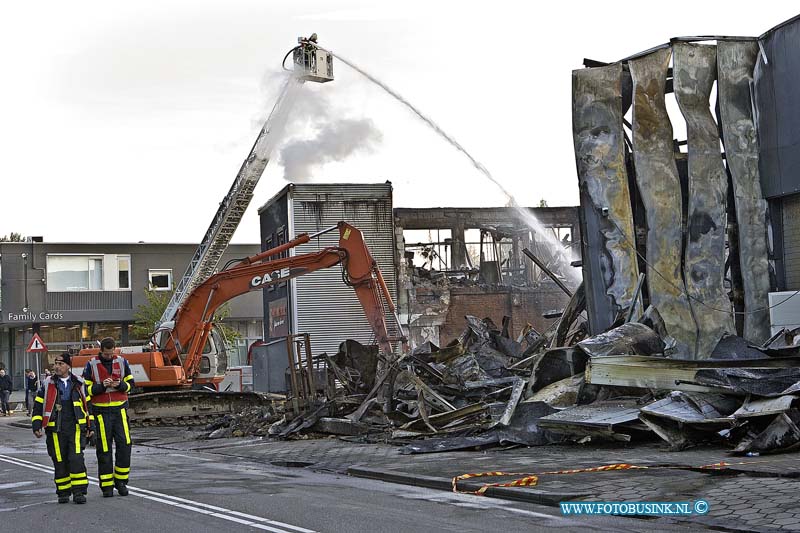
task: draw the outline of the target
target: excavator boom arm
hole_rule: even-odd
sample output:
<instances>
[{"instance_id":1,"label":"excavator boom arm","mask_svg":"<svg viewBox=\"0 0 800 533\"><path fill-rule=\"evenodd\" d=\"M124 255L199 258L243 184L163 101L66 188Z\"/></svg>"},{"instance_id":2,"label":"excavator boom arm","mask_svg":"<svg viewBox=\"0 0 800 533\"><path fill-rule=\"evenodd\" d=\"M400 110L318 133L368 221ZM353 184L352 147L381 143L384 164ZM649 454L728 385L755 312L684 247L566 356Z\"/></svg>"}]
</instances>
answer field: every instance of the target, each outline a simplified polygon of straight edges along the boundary
<instances>
[{"instance_id":1,"label":"excavator boom arm","mask_svg":"<svg viewBox=\"0 0 800 533\"><path fill-rule=\"evenodd\" d=\"M202 351L212 327L212 319L216 310L226 302L237 296L319 270L343 263L347 281L354 289L380 347L386 353L392 353L392 341L405 339L394 339L389 334L385 318L384 301L392 312L402 333L392 300L382 276L363 239L362 233L351 225L341 222L337 226L340 235L339 247L329 247L316 252L275 259L270 258L309 241L311 237L304 234L286 244L245 259L228 269L213 275L194 289L187 297L177 314L171 337L162 348L162 352L175 364L182 364L188 377L196 375L199 367Z\"/></svg>"}]
</instances>

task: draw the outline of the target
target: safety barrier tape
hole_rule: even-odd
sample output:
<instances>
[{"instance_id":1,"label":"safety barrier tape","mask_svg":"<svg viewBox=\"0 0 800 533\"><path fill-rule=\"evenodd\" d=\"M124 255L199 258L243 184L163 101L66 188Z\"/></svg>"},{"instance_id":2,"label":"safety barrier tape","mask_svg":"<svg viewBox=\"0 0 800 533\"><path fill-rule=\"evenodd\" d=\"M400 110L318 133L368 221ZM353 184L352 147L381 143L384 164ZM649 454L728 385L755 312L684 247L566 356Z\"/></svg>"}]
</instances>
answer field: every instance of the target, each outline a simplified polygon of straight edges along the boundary
<instances>
[{"instance_id":1,"label":"safety barrier tape","mask_svg":"<svg viewBox=\"0 0 800 533\"><path fill-rule=\"evenodd\" d=\"M755 463L753 461L730 463L722 461L717 463L699 466L642 466L625 463L619 463L586 468L570 469L532 473L494 471L488 472L463 474L452 478L452 484L453 492L480 495L484 495L489 488L498 487L520 487L537 485L540 476L613 471L629 470L678 469L701 470L721 470L729 466ZM505 483L485 483L477 491L467 491L459 490L457 486L458 482L468 479L482 477L498 477L501 476L525 476Z\"/></svg>"}]
</instances>

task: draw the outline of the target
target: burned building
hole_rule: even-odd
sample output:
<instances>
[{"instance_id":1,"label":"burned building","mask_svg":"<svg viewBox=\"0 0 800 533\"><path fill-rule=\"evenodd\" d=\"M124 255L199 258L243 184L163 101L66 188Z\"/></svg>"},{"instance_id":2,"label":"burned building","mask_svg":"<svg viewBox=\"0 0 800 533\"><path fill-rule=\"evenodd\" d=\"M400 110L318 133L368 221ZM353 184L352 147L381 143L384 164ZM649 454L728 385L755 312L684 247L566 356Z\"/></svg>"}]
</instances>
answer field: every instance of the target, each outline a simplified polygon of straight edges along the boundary
<instances>
[{"instance_id":1,"label":"burned building","mask_svg":"<svg viewBox=\"0 0 800 533\"><path fill-rule=\"evenodd\" d=\"M504 317L510 317L510 332L519 335L529 323L536 330L543 331L549 327L570 296L526 256L524 249L540 258L561 277L569 278L570 263L580 257L576 245L581 240L576 207L501 208L396 208L394 214L398 263L398 306L402 316L407 317L408 333L413 346L429 341L437 345L455 338L463 329L464 316L471 315L490 318L500 325ZM526 219L531 213L551 235L546 239L530 228Z\"/></svg>"},{"instance_id":2,"label":"burned building","mask_svg":"<svg viewBox=\"0 0 800 533\"><path fill-rule=\"evenodd\" d=\"M693 358L707 358L722 336L736 334L760 345L772 335L770 317L774 312L774 291L800 288L795 233L791 229L800 183L796 160L798 80L798 20L794 18L757 38L709 37L677 38L664 45L611 64L585 60L585 68L573 72L573 134L581 197L581 222L584 234L583 251L590 333L602 333L639 302L657 308L677 346L676 353ZM674 96L681 118L668 116L667 98ZM686 139L674 139L673 124L686 124ZM715 91L716 103L709 102Z\"/></svg>"}]
</instances>

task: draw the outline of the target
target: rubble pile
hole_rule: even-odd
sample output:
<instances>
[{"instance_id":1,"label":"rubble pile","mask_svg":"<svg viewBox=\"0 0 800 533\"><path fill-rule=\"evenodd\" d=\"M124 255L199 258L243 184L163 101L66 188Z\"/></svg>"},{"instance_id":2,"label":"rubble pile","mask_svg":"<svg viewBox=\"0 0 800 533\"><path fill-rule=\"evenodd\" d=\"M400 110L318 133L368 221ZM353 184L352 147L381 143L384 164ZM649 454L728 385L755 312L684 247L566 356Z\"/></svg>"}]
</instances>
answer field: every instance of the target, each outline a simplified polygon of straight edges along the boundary
<instances>
[{"instance_id":1,"label":"rubble pile","mask_svg":"<svg viewBox=\"0 0 800 533\"><path fill-rule=\"evenodd\" d=\"M661 438L675 450L710 442L724 443L740 455L789 450L800 447L800 330L783 331L761 346L750 346L742 337L724 336L708 359L688 360L674 355L675 341L668 336L656 309L650 307L638 322L623 323L602 334L584 338L585 329L572 325L571 346L554 346L560 326L540 334L528 326L517 338L510 338L508 319L499 327L489 319L466 316L466 328L458 338L442 348L428 342L390 364L375 348L348 339L335 356L324 356L335 390L295 413L288 402L279 408L260 408L235 416L229 415L206 428L205 438L252 435L291 439L318 432L402 444L404 453L422 453L500 445L532 446L560 442L626 441Z\"/></svg>"},{"instance_id":2,"label":"rubble pile","mask_svg":"<svg viewBox=\"0 0 800 533\"><path fill-rule=\"evenodd\" d=\"M198 437L201 439L212 439L249 436L268 436L269 428L281 418L274 406L258 406L246 409L236 414L226 414L204 428L204 432Z\"/></svg>"}]
</instances>

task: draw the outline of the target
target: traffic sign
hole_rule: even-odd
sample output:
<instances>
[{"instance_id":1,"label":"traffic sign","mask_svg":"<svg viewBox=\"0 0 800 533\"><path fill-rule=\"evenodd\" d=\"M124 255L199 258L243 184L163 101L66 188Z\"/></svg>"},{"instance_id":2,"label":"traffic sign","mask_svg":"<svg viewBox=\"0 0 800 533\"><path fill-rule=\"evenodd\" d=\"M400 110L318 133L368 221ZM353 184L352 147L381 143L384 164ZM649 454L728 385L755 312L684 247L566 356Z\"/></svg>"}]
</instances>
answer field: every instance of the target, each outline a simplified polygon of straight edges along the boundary
<instances>
[{"instance_id":1,"label":"traffic sign","mask_svg":"<svg viewBox=\"0 0 800 533\"><path fill-rule=\"evenodd\" d=\"M38 333L34 333L33 337L30 342L25 352L45 352L48 350L46 346L41 338Z\"/></svg>"}]
</instances>

